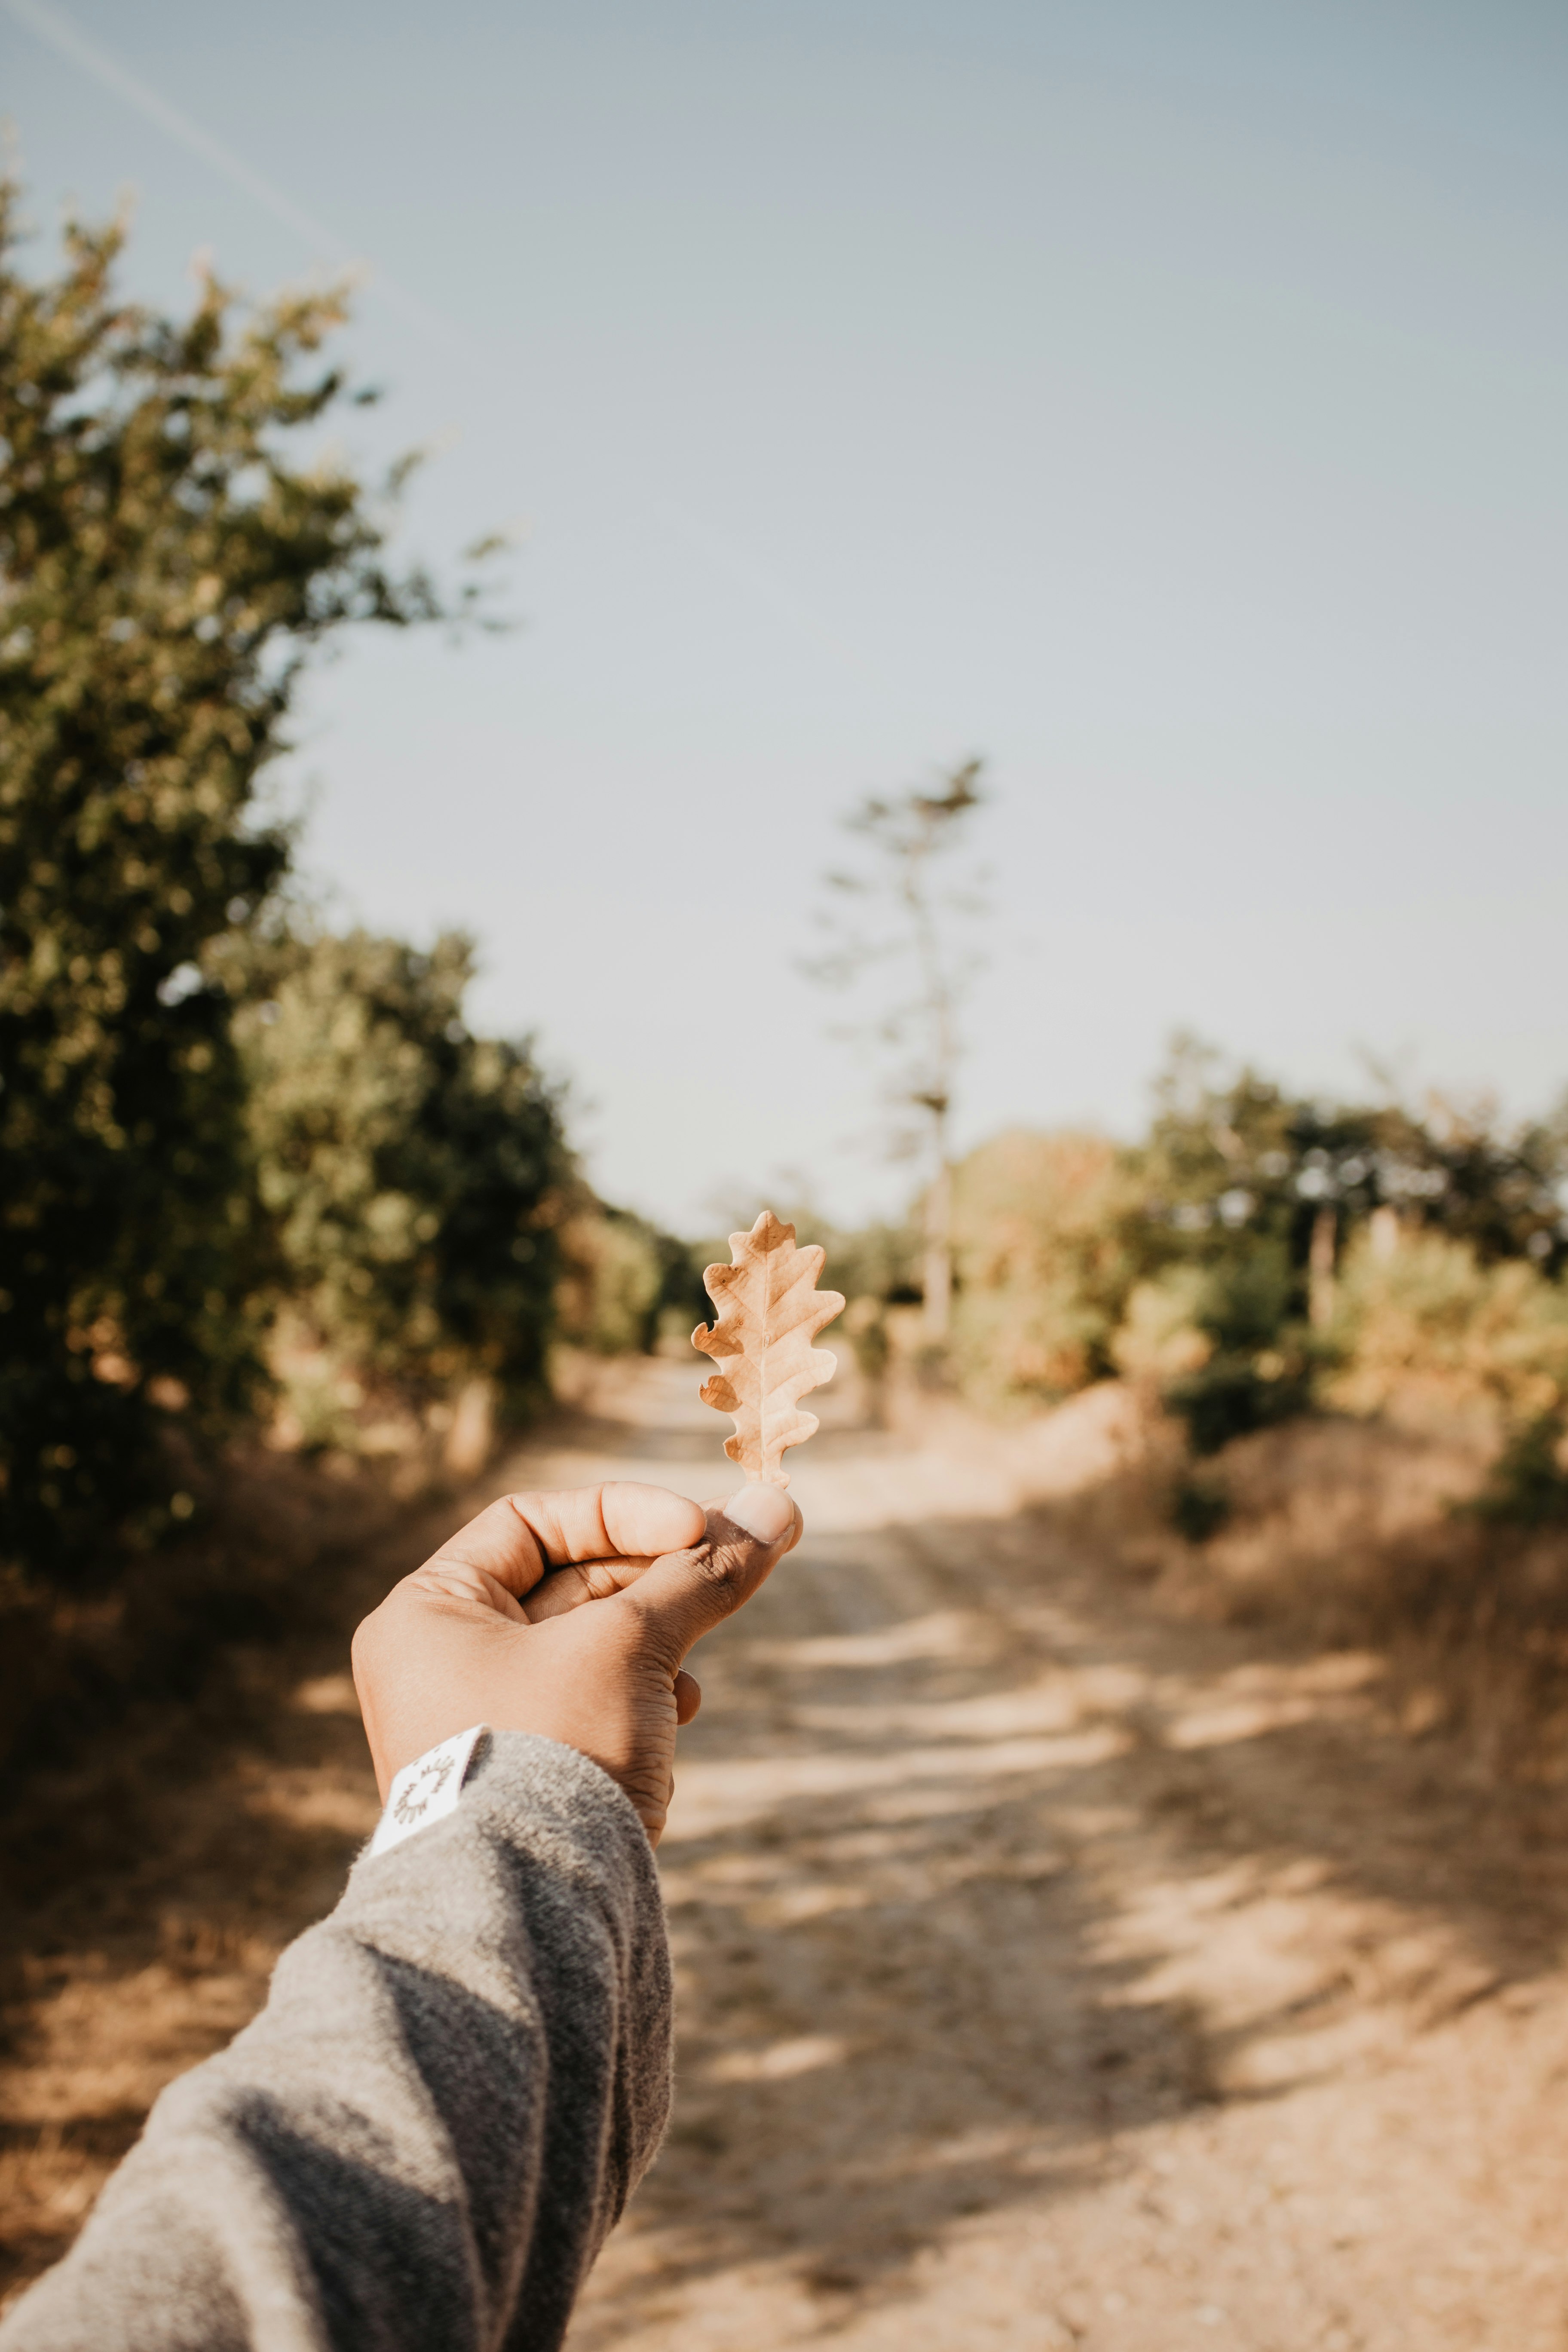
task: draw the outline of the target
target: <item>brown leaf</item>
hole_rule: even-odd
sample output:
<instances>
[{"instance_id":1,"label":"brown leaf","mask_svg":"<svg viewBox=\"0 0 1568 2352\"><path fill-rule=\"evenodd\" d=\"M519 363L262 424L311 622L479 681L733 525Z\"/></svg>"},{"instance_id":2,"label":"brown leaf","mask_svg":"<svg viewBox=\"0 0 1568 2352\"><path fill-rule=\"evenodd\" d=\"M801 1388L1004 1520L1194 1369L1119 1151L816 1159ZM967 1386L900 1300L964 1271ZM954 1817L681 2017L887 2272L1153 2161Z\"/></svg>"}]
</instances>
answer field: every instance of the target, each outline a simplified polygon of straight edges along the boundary
<instances>
[{"instance_id":1,"label":"brown leaf","mask_svg":"<svg viewBox=\"0 0 1568 2352\"><path fill-rule=\"evenodd\" d=\"M797 1408L801 1394L832 1378L837 1360L831 1352L811 1347L813 1336L844 1309L844 1297L815 1288L826 1260L821 1246L795 1247L795 1229L764 1210L750 1232L730 1235L733 1264L707 1267L703 1280L719 1313L712 1329L700 1324L691 1342L721 1367L700 1390L702 1401L735 1418L735 1434L725 1441L725 1452L752 1481L788 1486L781 1458L785 1449L808 1439L819 1425L816 1417Z\"/></svg>"}]
</instances>

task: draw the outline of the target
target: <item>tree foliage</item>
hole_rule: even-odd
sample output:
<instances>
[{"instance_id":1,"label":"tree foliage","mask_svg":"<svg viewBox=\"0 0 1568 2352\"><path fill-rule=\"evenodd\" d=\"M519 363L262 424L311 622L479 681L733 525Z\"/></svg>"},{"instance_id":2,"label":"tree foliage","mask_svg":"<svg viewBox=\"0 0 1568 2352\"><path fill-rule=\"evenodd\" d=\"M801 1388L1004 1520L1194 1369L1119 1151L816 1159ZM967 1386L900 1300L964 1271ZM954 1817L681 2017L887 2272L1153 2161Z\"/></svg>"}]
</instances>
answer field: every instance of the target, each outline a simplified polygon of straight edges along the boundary
<instances>
[{"instance_id":1,"label":"tree foliage","mask_svg":"<svg viewBox=\"0 0 1568 2352\"><path fill-rule=\"evenodd\" d=\"M1247 1066L1227 1074L1216 1051L1180 1035L1155 1086L1155 1114L1140 1157L1143 1221L1153 1256L1203 1260L1234 1255L1237 1234L1267 1235L1281 1244L1293 1265L1305 1269L1318 1216L1329 1211L1341 1244L1383 1207L1412 1228L1435 1229L1472 1245L1484 1262L1526 1255L1550 1274L1568 1264L1568 1139L1562 1118L1509 1126L1486 1102L1463 1106L1436 1096L1420 1110L1392 1097L1357 1105L1295 1096Z\"/></svg>"},{"instance_id":2,"label":"tree foliage","mask_svg":"<svg viewBox=\"0 0 1568 2352\"><path fill-rule=\"evenodd\" d=\"M1295 1096L1248 1068L1226 1074L1215 1052L1179 1037L1155 1089L1155 1117L1137 1162L1141 1196L1131 1236L1143 1276L1186 1296L1204 1359L1187 1363L1165 1390L1168 1402L1186 1420L1198 1452L1302 1410L1350 1347L1341 1271L1364 1265L1374 1220L1388 1243L1442 1237L1456 1259L1473 1267L1520 1260L1517 1275L1559 1273L1568 1255L1563 1136L1550 1121L1509 1127L1485 1104L1464 1108L1436 1098L1420 1111L1392 1097L1355 1105Z\"/></svg>"},{"instance_id":3,"label":"tree foliage","mask_svg":"<svg viewBox=\"0 0 1568 2352\"><path fill-rule=\"evenodd\" d=\"M601 1355L651 1351L657 1344L662 1313L690 1289L690 1272L688 1247L631 1212L601 1204L584 1184L560 1234L562 1270L555 1295L556 1322L561 1338L574 1345Z\"/></svg>"},{"instance_id":4,"label":"tree foliage","mask_svg":"<svg viewBox=\"0 0 1568 2352\"><path fill-rule=\"evenodd\" d=\"M1373 1411L1415 1377L1438 1381L1450 1400L1488 1398L1511 1425L1534 1428L1568 1411L1568 1116L1510 1125L1484 1105L1333 1102L1295 1094L1250 1068L1227 1069L1213 1050L1180 1037L1155 1085L1152 1119L1138 1143L1012 1130L978 1148L954 1171L954 1362L965 1391L988 1405L1043 1402L1112 1369L1161 1394L1202 1454L1319 1402ZM865 1313L852 1237L830 1253L836 1276ZM882 1301L894 1297L892 1271L866 1263L868 1288Z\"/></svg>"},{"instance_id":5,"label":"tree foliage","mask_svg":"<svg viewBox=\"0 0 1568 2352\"><path fill-rule=\"evenodd\" d=\"M255 922L288 863L287 837L256 814L258 780L279 749L301 658L332 633L360 620L405 625L437 609L423 577L395 578L382 561L388 512L352 472L295 458L291 446L345 396L342 377L315 356L343 311L336 296L290 297L244 319L212 279L178 324L121 299L113 283L121 230L70 228L58 277L29 278L18 261L16 190L0 189L0 1237L1 1554L58 1571L118 1535L156 1532L167 1496L153 1426L175 1382L208 1418L239 1408L256 1377L257 1295L266 1271L267 1233L252 1179L242 1066L214 970L214 948Z\"/></svg>"},{"instance_id":6,"label":"tree foliage","mask_svg":"<svg viewBox=\"0 0 1568 2352\"><path fill-rule=\"evenodd\" d=\"M227 976L239 1002L234 1024L246 1076L248 1127L260 1201L277 1242L283 1288L322 1341L370 1375L426 1398L465 1374L486 1372L515 1401L540 1388L560 1258L557 1230L576 1186L556 1090L542 1077L527 1043L476 1039L463 1021L463 998L473 972L473 942L459 933L444 934L428 953L357 929L342 937L321 931L255 937L232 951Z\"/></svg>"}]
</instances>

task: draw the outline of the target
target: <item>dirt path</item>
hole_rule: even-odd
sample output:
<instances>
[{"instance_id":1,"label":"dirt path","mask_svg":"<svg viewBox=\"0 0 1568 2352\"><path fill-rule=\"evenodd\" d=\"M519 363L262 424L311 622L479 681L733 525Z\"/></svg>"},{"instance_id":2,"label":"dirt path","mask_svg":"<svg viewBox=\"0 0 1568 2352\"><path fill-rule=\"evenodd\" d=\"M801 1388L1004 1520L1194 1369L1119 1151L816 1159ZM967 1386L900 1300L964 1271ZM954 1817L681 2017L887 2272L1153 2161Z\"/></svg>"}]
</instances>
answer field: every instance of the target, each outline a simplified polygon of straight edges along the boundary
<instances>
[{"instance_id":1,"label":"dirt path","mask_svg":"<svg viewBox=\"0 0 1568 2352\"><path fill-rule=\"evenodd\" d=\"M684 1738L673 1821L660 1854L681 1979L680 2100L671 2140L596 2271L573 2332L574 2352L764 2351L827 2338L856 2352L1213 2347L1530 2352L1568 2346L1568 1870L1560 1807L1468 1785L1446 1748L1395 1741L1378 1727L1363 1660L1273 1654L1257 1636L1171 1622L1139 1589L1099 1575L1046 1510L1021 1510L1002 1447L911 1446L843 1419L815 1441L795 1477L810 1533L755 1605L699 1653L704 1712ZM321 1908L374 1810L336 1638L255 1669L265 1697L197 1780L171 1780L128 1864L112 1858L39 1912L28 1979L14 2002L0 2188L18 2272L61 2243L155 2087L248 2012L279 1943ZM714 1492L715 1434L684 1365L616 1367L595 1401L501 1468L505 1483L565 1483L619 1474ZM404 1561L387 1546L344 1581L344 1620Z\"/></svg>"}]
</instances>

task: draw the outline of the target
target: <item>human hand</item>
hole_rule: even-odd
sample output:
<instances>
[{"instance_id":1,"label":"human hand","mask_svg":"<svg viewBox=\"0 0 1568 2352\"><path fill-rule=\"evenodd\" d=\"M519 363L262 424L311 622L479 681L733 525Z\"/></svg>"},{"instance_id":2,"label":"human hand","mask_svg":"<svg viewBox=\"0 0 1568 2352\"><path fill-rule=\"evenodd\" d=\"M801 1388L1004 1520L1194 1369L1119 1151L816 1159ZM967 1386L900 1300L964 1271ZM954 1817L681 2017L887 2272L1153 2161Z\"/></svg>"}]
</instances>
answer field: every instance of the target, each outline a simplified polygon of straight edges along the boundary
<instances>
[{"instance_id":1,"label":"human hand","mask_svg":"<svg viewBox=\"0 0 1568 2352\"><path fill-rule=\"evenodd\" d=\"M626 1792L657 1844L672 1790L676 1728L696 1715L701 1692L680 1664L693 1643L753 1593L802 1533L801 1515L780 1487L757 1484L709 1508L652 1486L616 1481L597 1487L510 1495L491 1505L395 1588L355 1632L353 1671L383 1801L396 1772L441 1739L477 1722L561 1740L595 1759Z\"/></svg>"}]
</instances>

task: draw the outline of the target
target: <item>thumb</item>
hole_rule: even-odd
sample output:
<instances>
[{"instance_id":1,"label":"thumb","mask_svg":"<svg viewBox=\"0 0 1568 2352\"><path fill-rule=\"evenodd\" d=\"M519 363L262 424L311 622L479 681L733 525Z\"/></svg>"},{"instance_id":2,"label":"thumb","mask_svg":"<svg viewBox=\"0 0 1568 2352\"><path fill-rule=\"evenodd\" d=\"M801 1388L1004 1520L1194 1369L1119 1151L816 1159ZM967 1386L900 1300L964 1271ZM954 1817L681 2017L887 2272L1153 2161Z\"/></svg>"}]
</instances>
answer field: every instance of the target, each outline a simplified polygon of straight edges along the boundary
<instances>
[{"instance_id":1,"label":"thumb","mask_svg":"<svg viewBox=\"0 0 1568 2352\"><path fill-rule=\"evenodd\" d=\"M803 1526L799 1512L781 1487L751 1483L725 1503L709 1507L706 1537L698 1546L658 1559L622 1599L622 1605L642 1616L649 1638L679 1663L694 1643L752 1597L777 1562L797 1541Z\"/></svg>"}]
</instances>

